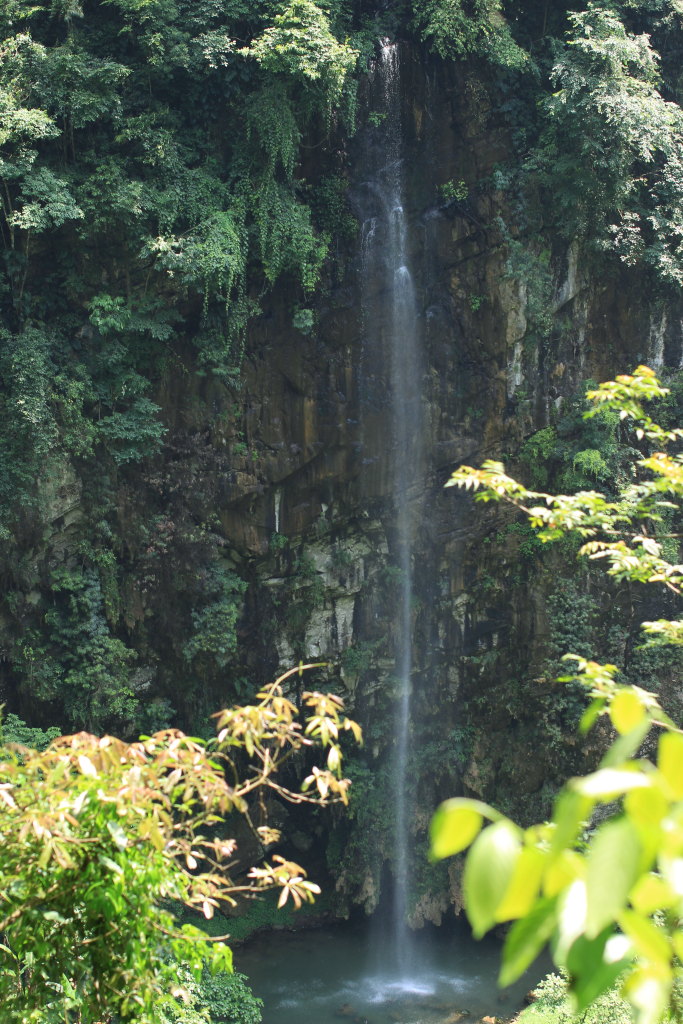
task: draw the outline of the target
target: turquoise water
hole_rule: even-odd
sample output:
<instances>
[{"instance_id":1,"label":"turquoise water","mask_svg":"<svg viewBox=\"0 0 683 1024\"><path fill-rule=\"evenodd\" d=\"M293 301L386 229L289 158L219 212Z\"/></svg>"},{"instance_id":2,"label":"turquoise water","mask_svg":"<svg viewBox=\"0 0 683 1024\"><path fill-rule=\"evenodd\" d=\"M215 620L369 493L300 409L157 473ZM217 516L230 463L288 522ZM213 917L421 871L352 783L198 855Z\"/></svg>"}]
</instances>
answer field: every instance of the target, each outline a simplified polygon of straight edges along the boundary
<instances>
[{"instance_id":1,"label":"turquoise water","mask_svg":"<svg viewBox=\"0 0 683 1024\"><path fill-rule=\"evenodd\" d=\"M373 962L380 959L374 930L368 925L344 925L331 928L292 933L276 932L255 939L235 952L235 969L248 975L255 994L264 1000L263 1024L340 1024L345 1020L353 1024L457 1024L486 1015L498 1018L509 1018L522 1004L526 992L546 973L547 964L533 969L512 988L501 992L495 984L500 962L500 944L494 940L474 941L466 929L433 929L416 935L410 967L402 974L373 970Z\"/></svg>"}]
</instances>

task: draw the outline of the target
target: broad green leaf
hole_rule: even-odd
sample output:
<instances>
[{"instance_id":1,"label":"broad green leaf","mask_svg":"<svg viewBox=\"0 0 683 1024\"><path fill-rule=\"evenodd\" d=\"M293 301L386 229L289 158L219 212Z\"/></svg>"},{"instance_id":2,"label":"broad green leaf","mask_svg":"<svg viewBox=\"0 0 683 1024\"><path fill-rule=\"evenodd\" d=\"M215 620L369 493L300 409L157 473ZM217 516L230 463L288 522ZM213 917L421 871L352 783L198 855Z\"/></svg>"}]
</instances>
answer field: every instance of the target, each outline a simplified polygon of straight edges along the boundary
<instances>
[{"instance_id":1,"label":"broad green leaf","mask_svg":"<svg viewBox=\"0 0 683 1024\"><path fill-rule=\"evenodd\" d=\"M669 810L669 804L662 792L661 786L657 784L659 780L655 777L650 788L633 790L626 795L624 801L624 808L629 817L641 833L650 831L658 835L661 822Z\"/></svg>"},{"instance_id":2,"label":"broad green leaf","mask_svg":"<svg viewBox=\"0 0 683 1024\"><path fill-rule=\"evenodd\" d=\"M551 863L546 870L543 881L543 891L546 896L553 896L558 894L577 879L585 877L585 858L574 850L563 850Z\"/></svg>"},{"instance_id":3,"label":"broad green leaf","mask_svg":"<svg viewBox=\"0 0 683 1024\"><path fill-rule=\"evenodd\" d=\"M223 972L228 973L233 973L233 956L232 949L224 942L212 943L206 964L213 973Z\"/></svg>"},{"instance_id":4,"label":"broad green leaf","mask_svg":"<svg viewBox=\"0 0 683 1024\"><path fill-rule=\"evenodd\" d=\"M641 847L637 834L632 824L625 817L604 823L593 838L587 858L586 886L588 905L586 920L586 934L589 939L597 937L618 915L626 904L631 889L638 878Z\"/></svg>"},{"instance_id":5,"label":"broad green leaf","mask_svg":"<svg viewBox=\"0 0 683 1024\"><path fill-rule=\"evenodd\" d=\"M38 866L43 870L48 866L53 852L51 842L47 840L44 844L38 859Z\"/></svg>"},{"instance_id":6,"label":"broad green leaf","mask_svg":"<svg viewBox=\"0 0 683 1024\"><path fill-rule=\"evenodd\" d=\"M607 703L605 698L597 698L592 701L582 715L579 726L580 734L585 735L590 730L600 716Z\"/></svg>"},{"instance_id":7,"label":"broad green leaf","mask_svg":"<svg viewBox=\"0 0 683 1024\"><path fill-rule=\"evenodd\" d=\"M659 778L655 776L653 788L645 790L634 790L627 794L624 800L625 815L634 827L641 845L639 868L641 874L655 867L661 843L662 831L662 822L667 808L659 784Z\"/></svg>"},{"instance_id":8,"label":"broad green leaf","mask_svg":"<svg viewBox=\"0 0 683 1024\"><path fill-rule=\"evenodd\" d=\"M557 900L557 924L555 937L553 943L553 953L556 963L566 966L568 954L570 949L585 930L587 913L587 894L585 881L579 879L569 886Z\"/></svg>"},{"instance_id":9,"label":"broad green leaf","mask_svg":"<svg viewBox=\"0 0 683 1024\"><path fill-rule=\"evenodd\" d=\"M619 765L636 754L651 727L650 720L646 716L639 724L626 734L620 736L608 749L600 763L600 767L604 769Z\"/></svg>"},{"instance_id":10,"label":"broad green leaf","mask_svg":"<svg viewBox=\"0 0 683 1024\"><path fill-rule=\"evenodd\" d=\"M475 937L480 939L496 922L496 914L511 881L517 860L521 852L521 830L508 821L500 821L486 828L476 839L466 861L463 879L465 904Z\"/></svg>"},{"instance_id":11,"label":"broad green leaf","mask_svg":"<svg viewBox=\"0 0 683 1024\"><path fill-rule=\"evenodd\" d=\"M498 817L499 815L485 804L465 798L453 798L442 803L434 814L430 825L431 857L435 859L441 859L458 853L467 848L480 832L484 817Z\"/></svg>"},{"instance_id":12,"label":"broad green leaf","mask_svg":"<svg viewBox=\"0 0 683 1024\"><path fill-rule=\"evenodd\" d=\"M670 970L672 951L669 941L664 931L656 926L651 920L632 910L626 909L619 915L619 924L623 931L632 941L639 958L645 959L665 972Z\"/></svg>"},{"instance_id":13,"label":"broad green leaf","mask_svg":"<svg viewBox=\"0 0 683 1024\"><path fill-rule=\"evenodd\" d=\"M590 1004L609 988L630 964L632 960L629 943L621 937L613 935L612 928L608 928L592 939L581 936L577 939L569 951L567 958L567 969L570 975L570 990L578 1013L582 1013Z\"/></svg>"},{"instance_id":14,"label":"broad green leaf","mask_svg":"<svg viewBox=\"0 0 683 1024\"><path fill-rule=\"evenodd\" d=\"M503 988L515 982L533 962L541 951L552 934L556 918L556 899L539 899L529 914L515 923L509 931L503 949L502 963L498 984Z\"/></svg>"},{"instance_id":15,"label":"broad green leaf","mask_svg":"<svg viewBox=\"0 0 683 1024\"><path fill-rule=\"evenodd\" d=\"M609 707L609 713L613 726L621 735L625 735L641 724L646 717L646 711L638 695L631 689L622 689L616 693Z\"/></svg>"},{"instance_id":16,"label":"broad green leaf","mask_svg":"<svg viewBox=\"0 0 683 1024\"><path fill-rule=\"evenodd\" d=\"M664 732L659 739L658 766L668 785L674 800L683 800L683 735L672 732Z\"/></svg>"},{"instance_id":17,"label":"broad green leaf","mask_svg":"<svg viewBox=\"0 0 683 1024\"><path fill-rule=\"evenodd\" d=\"M103 854L98 859L99 862L113 873L120 877L124 875L123 868L119 864Z\"/></svg>"},{"instance_id":18,"label":"broad green leaf","mask_svg":"<svg viewBox=\"0 0 683 1024\"><path fill-rule=\"evenodd\" d=\"M664 879L679 898L683 898L683 857L677 856L670 857L664 855L659 857L659 865ZM666 838L666 832L663 837Z\"/></svg>"},{"instance_id":19,"label":"broad green leaf","mask_svg":"<svg viewBox=\"0 0 683 1024\"><path fill-rule=\"evenodd\" d=\"M524 847L516 862L511 880L503 899L496 912L496 921L502 922L523 917L530 911L538 895L543 871L547 858L547 852L537 847Z\"/></svg>"},{"instance_id":20,"label":"broad green leaf","mask_svg":"<svg viewBox=\"0 0 683 1024\"><path fill-rule=\"evenodd\" d=\"M633 906L640 914L649 915L658 910L665 909L675 906L679 901L679 899L668 884L658 875L650 873L641 876L631 892L630 899Z\"/></svg>"},{"instance_id":21,"label":"broad green leaf","mask_svg":"<svg viewBox=\"0 0 683 1024\"><path fill-rule=\"evenodd\" d=\"M550 850L552 855L557 855L574 844L584 823L590 816L593 806L593 799L581 794L576 788L567 788L562 790L556 800L553 815L554 831L552 837Z\"/></svg>"},{"instance_id":22,"label":"broad green leaf","mask_svg":"<svg viewBox=\"0 0 683 1024\"><path fill-rule=\"evenodd\" d=\"M65 975L62 975L61 979L61 983L64 993L68 998L72 999L77 996L77 992L69 978Z\"/></svg>"}]
</instances>

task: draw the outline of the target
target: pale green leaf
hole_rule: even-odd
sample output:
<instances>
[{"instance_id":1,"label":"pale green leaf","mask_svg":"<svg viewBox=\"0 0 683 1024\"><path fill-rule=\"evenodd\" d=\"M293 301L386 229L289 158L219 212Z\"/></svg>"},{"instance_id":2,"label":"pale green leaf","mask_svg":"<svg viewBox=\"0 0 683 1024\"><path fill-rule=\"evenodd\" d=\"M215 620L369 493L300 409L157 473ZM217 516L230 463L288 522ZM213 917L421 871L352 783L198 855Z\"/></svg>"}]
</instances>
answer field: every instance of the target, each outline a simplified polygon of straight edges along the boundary
<instances>
[{"instance_id":1,"label":"pale green leaf","mask_svg":"<svg viewBox=\"0 0 683 1024\"><path fill-rule=\"evenodd\" d=\"M651 920L641 914L627 908L619 915L619 924L624 932L632 941L639 958L646 960L665 972L670 970L672 955L672 948L664 931L656 926Z\"/></svg>"},{"instance_id":2,"label":"pale green leaf","mask_svg":"<svg viewBox=\"0 0 683 1024\"><path fill-rule=\"evenodd\" d=\"M556 919L556 899L539 899L529 914L515 923L508 934L505 942L499 979L499 985L504 988L517 980L534 961L552 934Z\"/></svg>"},{"instance_id":3,"label":"pale green leaf","mask_svg":"<svg viewBox=\"0 0 683 1024\"><path fill-rule=\"evenodd\" d=\"M636 754L648 733L651 727L650 719L646 717L627 734L622 735L609 747L600 764L600 768L610 768L620 765Z\"/></svg>"},{"instance_id":4,"label":"pale green leaf","mask_svg":"<svg viewBox=\"0 0 683 1024\"><path fill-rule=\"evenodd\" d=\"M668 1006L672 982L671 972L663 975L654 968L639 968L627 979L622 993L636 1009L636 1024L656 1024L666 1011Z\"/></svg>"},{"instance_id":5,"label":"pale green leaf","mask_svg":"<svg viewBox=\"0 0 683 1024\"><path fill-rule=\"evenodd\" d=\"M577 1012L581 1013L604 992L610 988L632 961L631 945L621 936L615 936L610 927L591 939L581 936L576 940L569 951L566 966L572 980L570 988Z\"/></svg>"},{"instance_id":6,"label":"pale green leaf","mask_svg":"<svg viewBox=\"0 0 683 1024\"><path fill-rule=\"evenodd\" d=\"M480 831L484 817L497 819L499 814L487 805L478 801L465 798L453 798L442 803L435 813L430 824L431 856L435 859L441 859L459 853L471 844Z\"/></svg>"},{"instance_id":7,"label":"pale green leaf","mask_svg":"<svg viewBox=\"0 0 683 1024\"><path fill-rule=\"evenodd\" d=\"M467 858L463 879L465 904L475 937L481 938L496 921L496 913L505 895L514 872L516 862L521 852L521 831L509 821L500 821L486 828L477 838Z\"/></svg>"},{"instance_id":8,"label":"pale green leaf","mask_svg":"<svg viewBox=\"0 0 683 1024\"><path fill-rule=\"evenodd\" d=\"M609 707L609 713L613 726L620 734L625 735L641 724L646 717L646 711L636 692L631 689L622 689L616 693Z\"/></svg>"},{"instance_id":9,"label":"pale green leaf","mask_svg":"<svg viewBox=\"0 0 683 1024\"><path fill-rule=\"evenodd\" d=\"M603 768L592 774L572 780L571 784L574 791L589 798L610 801L636 788L649 788L652 784L651 777L635 768L633 770L629 769Z\"/></svg>"},{"instance_id":10,"label":"pale green leaf","mask_svg":"<svg viewBox=\"0 0 683 1024\"><path fill-rule=\"evenodd\" d=\"M555 959L558 964L565 965L570 949L583 932L586 926L587 910L588 906L585 880L577 879L559 897L557 903L557 924L556 933L553 945Z\"/></svg>"},{"instance_id":11,"label":"pale green leaf","mask_svg":"<svg viewBox=\"0 0 683 1024\"><path fill-rule=\"evenodd\" d=\"M531 910L538 895L543 872L547 859L547 851L534 846L523 849L515 865L512 877L504 897L496 912L496 920L502 922L523 917Z\"/></svg>"},{"instance_id":12,"label":"pale green leaf","mask_svg":"<svg viewBox=\"0 0 683 1024\"><path fill-rule=\"evenodd\" d=\"M601 826L592 841L587 860L586 888L588 905L586 917L586 934L588 938L594 938L617 917L626 904L629 894L639 875L641 845L636 831L627 818L609 821Z\"/></svg>"},{"instance_id":13,"label":"pale green leaf","mask_svg":"<svg viewBox=\"0 0 683 1024\"><path fill-rule=\"evenodd\" d=\"M107 829L117 847L122 850L128 846L128 838L122 826L117 821L107 821Z\"/></svg>"},{"instance_id":14,"label":"pale green leaf","mask_svg":"<svg viewBox=\"0 0 683 1024\"><path fill-rule=\"evenodd\" d=\"M675 906L678 902L678 898L671 888L660 876L651 873L641 876L630 894L631 903L640 914L650 915L656 911Z\"/></svg>"},{"instance_id":15,"label":"pale green leaf","mask_svg":"<svg viewBox=\"0 0 683 1024\"><path fill-rule=\"evenodd\" d=\"M673 799L678 800L683 799L683 737L680 733L664 732L659 738L658 765L659 769L665 779Z\"/></svg>"}]
</instances>

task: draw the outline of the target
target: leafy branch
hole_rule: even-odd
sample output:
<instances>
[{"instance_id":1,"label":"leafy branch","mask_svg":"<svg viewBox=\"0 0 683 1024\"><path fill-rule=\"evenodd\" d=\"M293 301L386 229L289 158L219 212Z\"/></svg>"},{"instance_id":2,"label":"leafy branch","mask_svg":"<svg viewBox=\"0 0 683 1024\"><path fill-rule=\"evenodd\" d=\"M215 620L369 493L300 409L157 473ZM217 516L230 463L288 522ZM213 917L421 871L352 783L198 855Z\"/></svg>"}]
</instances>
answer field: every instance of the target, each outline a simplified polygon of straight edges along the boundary
<instances>
[{"instance_id":1,"label":"leafy branch","mask_svg":"<svg viewBox=\"0 0 683 1024\"><path fill-rule=\"evenodd\" d=\"M236 842L222 834L226 816L235 812L248 816L251 796L268 786L284 799L321 805L346 800L349 782L341 777L340 734L348 731L360 742L360 727L343 715L341 702L331 695L304 693L302 715L282 691L288 678L313 666L300 666L261 690L255 704L218 712L218 737L208 744L171 728L129 744L110 736L100 738L84 732L55 739L42 753L10 743L0 747L0 998L9 1021L28 1021L37 1008L61 1006L64 977L79 994L81 1011L106 1021L113 1013L128 1021L156 1021L156 997L160 987L175 990L175 962L159 954L165 949L199 976L205 962L214 970L231 970L231 955L222 938L211 937L194 926L176 924L172 904L190 906L209 920L222 903L234 904L237 895L279 888L281 906L291 898L297 908L320 891L299 865L274 855L269 863L252 867L246 878L233 878ZM274 777L292 755L315 746L326 751L326 766L313 768L303 792L293 791ZM263 827L256 831L263 846L280 838L274 830ZM235 760L238 752L244 760L241 775Z\"/></svg>"},{"instance_id":2,"label":"leafy branch","mask_svg":"<svg viewBox=\"0 0 683 1024\"><path fill-rule=\"evenodd\" d=\"M622 997L630 1003L638 1024L653 1024L676 1010L677 988L683 975L683 732L660 707L656 695L638 686L622 686L616 680L617 666L566 654L577 666L562 682L579 681L589 688L592 700L583 717L580 730L587 732L601 716L607 716L616 736L595 772L569 780L556 798L551 820L524 830L488 806L462 797L443 802L431 821L432 855L438 860L471 847L464 868L464 899L475 936L480 937L497 924L512 922L504 947L500 984L507 985L519 977L548 942L556 965L566 972L575 1009L581 1012L622 977ZM543 542L576 530L586 540L580 552L592 559L604 559L612 576L642 583L660 583L680 597L683 584L683 566L666 561L657 537L663 507L674 508L683 491L683 458L660 451L638 460L644 479L624 488L614 502L595 491L568 496L532 492L506 474L501 463L486 463L481 471L461 466L449 484L479 491L480 500L503 500L524 511ZM588 393L595 409L605 408L632 422L639 438L665 446L683 438L683 430L664 430L649 417L643 403L668 394L648 367L642 367ZM662 619L642 624L655 643L683 643L683 621ZM656 761L637 756L645 739L654 728L659 730Z\"/></svg>"}]
</instances>

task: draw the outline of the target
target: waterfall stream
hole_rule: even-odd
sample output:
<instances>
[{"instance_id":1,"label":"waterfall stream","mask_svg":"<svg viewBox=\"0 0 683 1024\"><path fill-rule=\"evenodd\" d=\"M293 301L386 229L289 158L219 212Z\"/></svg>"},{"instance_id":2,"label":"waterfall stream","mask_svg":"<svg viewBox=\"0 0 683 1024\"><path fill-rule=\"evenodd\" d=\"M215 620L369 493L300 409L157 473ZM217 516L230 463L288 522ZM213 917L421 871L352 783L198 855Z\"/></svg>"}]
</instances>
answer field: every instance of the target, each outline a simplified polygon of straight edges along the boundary
<instances>
[{"instance_id":1,"label":"waterfall stream","mask_svg":"<svg viewBox=\"0 0 683 1024\"><path fill-rule=\"evenodd\" d=\"M396 652L396 674L397 690L393 776L395 839L391 937L386 945L394 966L403 974L411 961L407 912L412 804L408 782L408 766L411 705L413 570L412 553L415 524L415 499L419 496L422 464L421 379L421 338L413 273L411 269L409 227L405 207L405 167L400 88L400 52L398 44L383 41L374 69L374 95L381 109L375 112L381 142L370 149L367 188L372 200L371 215L364 220L362 234L363 282L373 282L381 300L375 303L375 315L366 314L366 345L382 352L388 380L387 413L391 435L391 468L396 527L394 548L400 574L400 590Z\"/></svg>"}]
</instances>

